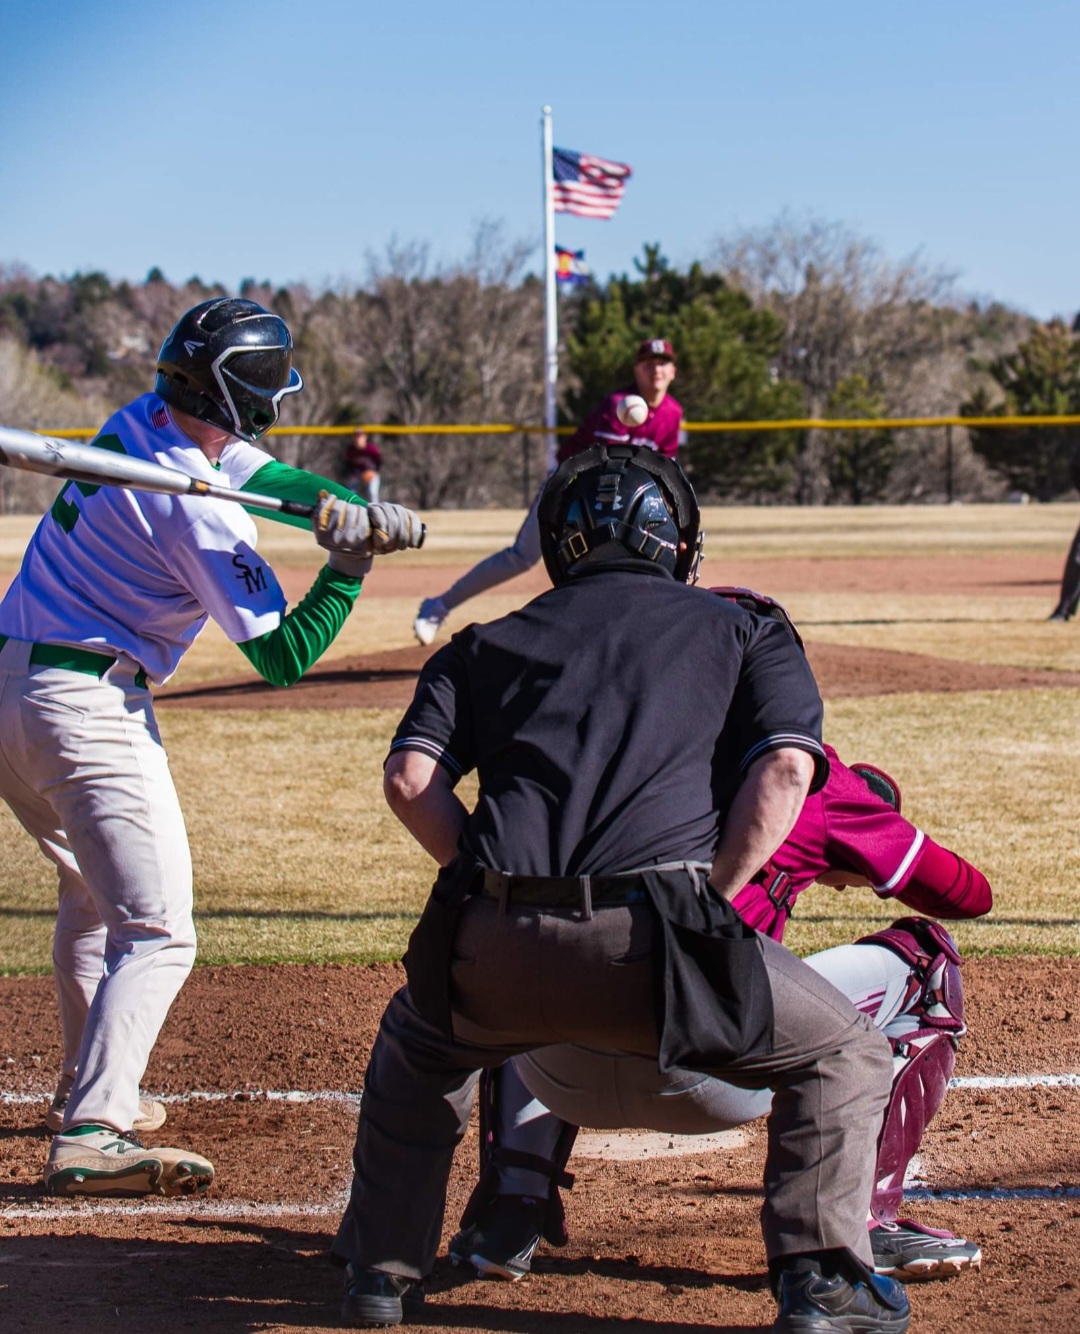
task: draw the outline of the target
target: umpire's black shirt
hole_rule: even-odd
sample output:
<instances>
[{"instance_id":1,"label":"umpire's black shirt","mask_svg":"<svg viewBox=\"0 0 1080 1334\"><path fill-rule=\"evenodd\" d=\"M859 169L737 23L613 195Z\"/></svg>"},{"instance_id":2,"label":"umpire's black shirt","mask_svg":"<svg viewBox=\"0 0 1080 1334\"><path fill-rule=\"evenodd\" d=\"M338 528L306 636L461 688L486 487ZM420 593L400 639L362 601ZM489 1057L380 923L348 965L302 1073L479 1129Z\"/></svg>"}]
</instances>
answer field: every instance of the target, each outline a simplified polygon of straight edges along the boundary
<instances>
[{"instance_id":1,"label":"umpire's black shirt","mask_svg":"<svg viewBox=\"0 0 1080 1334\"><path fill-rule=\"evenodd\" d=\"M603 875L671 861L711 862L728 805L745 769L770 748L797 747L814 754L817 764L812 791L823 785L829 769L821 744L822 703L806 659L783 624L748 612L705 590L688 587L644 562L621 562L584 571L501 620L465 628L429 660L390 749L429 753L456 778L476 768L480 795L463 832L462 848L490 868L522 875Z\"/></svg>"}]
</instances>

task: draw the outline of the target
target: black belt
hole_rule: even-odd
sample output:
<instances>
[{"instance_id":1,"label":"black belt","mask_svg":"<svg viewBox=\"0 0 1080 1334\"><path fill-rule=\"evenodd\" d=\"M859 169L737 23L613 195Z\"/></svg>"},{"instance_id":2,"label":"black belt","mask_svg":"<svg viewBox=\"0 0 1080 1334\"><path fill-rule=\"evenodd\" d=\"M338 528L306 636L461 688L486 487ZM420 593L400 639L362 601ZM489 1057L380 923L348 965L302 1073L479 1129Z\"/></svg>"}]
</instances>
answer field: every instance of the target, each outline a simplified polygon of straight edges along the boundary
<instances>
[{"instance_id":1,"label":"black belt","mask_svg":"<svg viewBox=\"0 0 1080 1334\"><path fill-rule=\"evenodd\" d=\"M94 676L100 679L117 661L116 656L68 646L43 643L33 643L28 660L30 665L51 666ZM135 686L142 688L147 684L145 671L140 667L134 679ZM8 642L9 636L0 635L0 650Z\"/></svg>"},{"instance_id":2,"label":"black belt","mask_svg":"<svg viewBox=\"0 0 1080 1334\"><path fill-rule=\"evenodd\" d=\"M478 879L477 892L505 903L525 906L589 910L601 906L619 906L646 901L647 894L642 876L638 874L590 877L542 877L511 875L485 869Z\"/></svg>"}]
</instances>

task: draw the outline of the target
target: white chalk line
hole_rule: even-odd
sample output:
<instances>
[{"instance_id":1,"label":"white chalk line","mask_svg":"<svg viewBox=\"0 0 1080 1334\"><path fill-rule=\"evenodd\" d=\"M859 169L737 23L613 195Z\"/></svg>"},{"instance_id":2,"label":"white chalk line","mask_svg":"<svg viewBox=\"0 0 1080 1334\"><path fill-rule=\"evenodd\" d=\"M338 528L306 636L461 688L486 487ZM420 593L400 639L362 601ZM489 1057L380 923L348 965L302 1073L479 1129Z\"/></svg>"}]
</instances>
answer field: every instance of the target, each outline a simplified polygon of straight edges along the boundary
<instances>
[{"instance_id":1,"label":"white chalk line","mask_svg":"<svg viewBox=\"0 0 1080 1334\"><path fill-rule=\"evenodd\" d=\"M0 1210L0 1217L5 1220L48 1221L70 1220L92 1214L93 1218L116 1216L148 1218L210 1220L215 1221L242 1221L263 1219L340 1217L348 1201L348 1190L324 1204L207 1200L189 1197L165 1200L108 1200L96 1201L84 1197L64 1205L57 1205L47 1202Z\"/></svg>"},{"instance_id":2,"label":"white chalk line","mask_svg":"<svg viewBox=\"0 0 1080 1334\"><path fill-rule=\"evenodd\" d=\"M998 1076L974 1076L954 1078L949 1081L949 1089L995 1089L1049 1087L1080 1087L1080 1074L1062 1074Z\"/></svg>"},{"instance_id":3,"label":"white chalk line","mask_svg":"<svg viewBox=\"0 0 1080 1334\"><path fill-rule=\"evenodd\" d=\"M347 1194L328 1204L266 1202L262 1203L187 1198L166 1200L96 1201L83 1199L61 1206L46 1204L0 1208L0 1216L7 1220L61 1221L90 1211L95 1217L124 1216L207 1219L225 1221L339 1216L347 1200ZM934 1189L922 1181L917 1158L910 1165L905 1199L916 1202L1001 1202L1025 1200L1068 1200L1080 1198L1079 1186ZM178 1104L200 1102L272 1102L296 1105L327 1103L358 1108L361 1094L332 1090L272 1090L253 1089L228 1091L195 1090L180 1094L158 1095L159 1102ZM958 1077L949 1081L951 1089L996 1090L1015 1088L1080 1088L1080 1073L1062 1074ZM51 1099L51 1089L35 1093L0 1092L0 1105L38 1105Z\"/></svg>"},{"instance_id":4,"label":"white chalk line","mask_svg":"<svg viewBox=\"0 0 1080 1334\"><path fill-rule=\"evenodd\" d=\"M1051 1187L1007 1187L940 1189L919 1187L904 1191L904 1201L941 1202L953 1202L960 1203L984 1201L1051 1200L1070 1200L1080 1198L1080 1186L1055 1186Z\"/></svg>"},{"instance_id":5,"label":"white chalk line","mask_svg":"<svg viewBox=\"0 0 1080 1334\"><path fill-rule=\"evenodd\" d=\"M168 1104L180 1104L190 1102L234 1102L238 1104L262 1102L281 1102L291 1104L307 1104L323 1102L348 1105L354 1108L359 1106L361 1094L334 1090L303 1091L299 1090L255 1090L209 1091L195 1090L180 1094L150 1094L155 1100ZM0 1105L31 1105L49 1101L52 1096L52 1089L40 1092L18 1093L0 1091Z\"/></svg>"},{"instance_id":6,"label":"white chalk line","mask_svg":"<svg viewBox=\"0 0 1080 1334\"><path fill-rule=\"evenodd\" d=\"M83 1199L59 1206L49 1203L0 1209L0 1217L6 1221L55 1222L80 1218L125 1217L195 1220L213 1222L340 1218L348 1199L347 1192L334 1201L322 1204L298 1203L264 1203L185 1199L158 1201L95 1201ZM937 1189L921 1186L905 1190L904 1202L942 1203L1001 1202L1048 1200L1072 1200L1080 1198L1080 1186L998 1188ZM0 1257L0 1264L15 1262L15 1257Z\"/></svg>"},{"instance_id":7,"label":"white chalk line","mask_svg":"<svg viewBox=\"0 0 1080 1334\"><path fill-rule=\"evenodd\" d=\"M285 1090L239 1089L230 1091L212 1091L194 1090L183 1093L149 1095L166 1104L182 1104L188 1102L278 1102L300 1105L324 1102L359 1107L361 1094L338 1090ZM1080 1073L956 1077L949 1081L949 1088L959 1090L1000 1090L1012 1088L1080 1088ZM17 1092L0 1091L0 1105L34 1105L50 1099L53 1091L49 1089L36 1092Z\"/></svg>"}]
</instances>

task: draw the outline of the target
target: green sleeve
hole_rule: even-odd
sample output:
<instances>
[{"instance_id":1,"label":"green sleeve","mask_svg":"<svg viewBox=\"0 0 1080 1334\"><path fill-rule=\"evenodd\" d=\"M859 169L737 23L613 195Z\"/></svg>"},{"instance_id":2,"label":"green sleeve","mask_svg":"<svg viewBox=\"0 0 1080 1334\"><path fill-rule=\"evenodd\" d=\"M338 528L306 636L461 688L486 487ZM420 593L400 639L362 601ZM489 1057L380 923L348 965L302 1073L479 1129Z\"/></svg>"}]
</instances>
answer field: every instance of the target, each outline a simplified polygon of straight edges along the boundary
<instances>
[{"instance_id":1,"label":"green sleeve","mask_svg":"<svg viewBox=\"0 0 1080 1334\"><path fill-rule=\"evenodd\" d=\"M310 504L316 504L320 491L327 491L340 498L353 503L366 504L362 499L342 484L316 474L302 470L272 459L257 470L239 490ZM311 529L310 519L261 510L251 509L250 513L297 527Z\"/></svg>"},{"instance_id":2,"label":"green sleeve","mask_svg":"<svg viewBox=\"0 0 1080 1334\"><path fill-rule=\"evenodd\" d=\"M319 659L340 631L361 589L361 579L332 570L324 565L304 599L286 615L275 629L262 636L239 644L240 649L264 679L276 686L291 686Z\"/></svg>"}]
</instances>

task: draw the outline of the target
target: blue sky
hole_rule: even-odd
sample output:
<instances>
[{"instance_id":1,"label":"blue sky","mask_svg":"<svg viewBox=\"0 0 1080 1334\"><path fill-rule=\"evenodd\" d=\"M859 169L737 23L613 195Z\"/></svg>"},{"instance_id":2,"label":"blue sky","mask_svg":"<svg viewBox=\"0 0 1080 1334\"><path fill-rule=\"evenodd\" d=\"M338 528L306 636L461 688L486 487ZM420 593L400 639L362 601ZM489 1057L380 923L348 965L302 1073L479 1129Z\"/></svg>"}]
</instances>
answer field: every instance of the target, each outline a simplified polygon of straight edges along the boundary
<instances>
[{"instance_id":1,"label":"blue sky","mask_svg":"<svg viewBox=\"0 0 1080 1334\"><path fill-rule=\"evenodd\" d=\"M39 274L96 269L138 281L156 264L175 282L193 275L235 286L246 276L324 285L362 281L366 256L392 239L428 241L439 259L462 257L478 219L500 219L513 238L540 239L539 114L551 103L557 145L626 161L635 169L621 211L610 223L559 217L559 243L583 249L598 275L629 270L644 241L658 241L677 264L705 255L718 234L769 223L785 209L842 223L876 240L895 259L915 253L958 274L961 290L1048 317L1080 307L1078 257L1080 111L1075 72L1080 10L1076 3L914 0L902 5L800 0L581 0L575 5L535 5L516 0L351 0L187 0L181 5L132 0L9 0L0 41L0 263L23 263Z\"/></svg>"}]
</instances>

